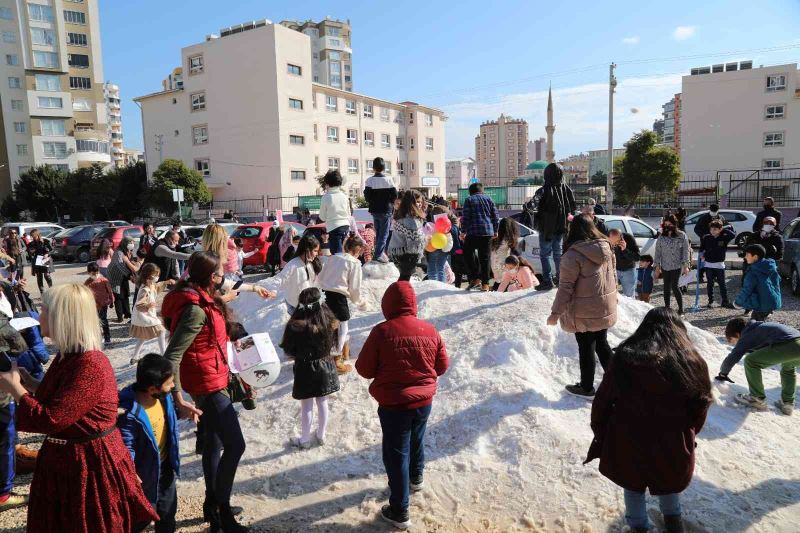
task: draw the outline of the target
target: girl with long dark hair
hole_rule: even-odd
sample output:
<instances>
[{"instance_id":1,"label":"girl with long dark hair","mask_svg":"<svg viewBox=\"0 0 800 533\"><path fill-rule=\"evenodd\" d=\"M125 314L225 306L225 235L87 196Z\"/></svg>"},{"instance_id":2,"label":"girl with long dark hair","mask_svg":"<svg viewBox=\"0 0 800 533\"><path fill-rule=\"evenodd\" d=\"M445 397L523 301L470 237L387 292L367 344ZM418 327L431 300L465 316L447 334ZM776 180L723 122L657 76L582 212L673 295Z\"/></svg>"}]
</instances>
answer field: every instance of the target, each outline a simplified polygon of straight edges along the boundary
<instances>
[{"instance_id":1,"label":"girl with long dark hair","mask_svg":"<svg viewBox=\"0 0 800 533\"><path fill-rule=\"evenodd\" d=\"M284 290L284 296L287 307L287 311L291 316L298 304L299 295L305 288L317 286L317 278L322 269L322 264L319 258L320 243L313 235L307 234L300 239L294 258L288 262L281 273L279 278Z\"/></svg>"},{"instance_id":2,"label":"girl with long dark hair","mask_svg":"<svg viewBox=\"0 0 800 533\"><path fill-rule=\"evenodd\" d=\"M400 273L399 281L409 281L414 272L425 247L425 236L422 229L426 218L426 201L419 191L413 190L407 190L403 195L400 201L400 205L394 215L392 235L388 247L389 258L394 262Z\"/></svg>"},{"instance_id":3,"label":"girl with long dark hair","mask_svg":"<svg viewBox=\"0 0 800 533\"><path fill-rule=\"evenodd\" d=\"M520 256L518 248L520 236L517 223L511 217L506 217L500 220L498 228L497 237L492 240L491 247L491 266L494 283L493 290L498 290L502 278L505 272L505 260L509 255Z\"/></svg>"},{"instance_id":4,"label":"girl with long dark hair","mask_svg":"<svg viewBox=\"0 0 800 533\"><path fill-rule=\"evenodd\" d=\"M662 225L662 232L656 242L654 257L654 264L656 277L662 277L664 282L664 299L665 307L669 308L671 296L674 295L677 304L679 316L683 314L683 297L679 287L680 274L685 274L689 272L690 259L689 255L690 249L689 241L685 233L678 229L678 221L675 215L669 214L664 219Z\"/></svg>"},{"instance_id":5,"label":"girl with long dark hair","mask_svg":"<svg viewBox=\"0 0 800 533\"><path fill-rule=\"evenodd\" d=\"M581 382L565 387L570 394L591 398L594 394L595 354L604 370L611 356L611 349L607 340L607 330L617 322L617 286L615 258L609 240L596 228L592 215L580 215L572 220L564 245L565 251L560 260L560 282L547 324L552 325L560 324L563 330L575 334L578 345L581 374Z\"/></svg>"},{"instance_id":6,"label":"girl with long dark hair","mask_svg":"<svg viewBox=\"0 0 800 533\"><path fill-rule=\"evenodd\" d=\"M618 346L593 401L591 423L594 436L586 462L600 458L600 473L624 489L627 522L634 532L646 532L649 527L645 497L645 490L658 497L668 532L683 532L680 496L692 479L695 459L696 437L703 427L712 398L708 367L695 348L679 315L669 308L657 308L649 311L635 332Z\"/></svg>"}]
</instances>

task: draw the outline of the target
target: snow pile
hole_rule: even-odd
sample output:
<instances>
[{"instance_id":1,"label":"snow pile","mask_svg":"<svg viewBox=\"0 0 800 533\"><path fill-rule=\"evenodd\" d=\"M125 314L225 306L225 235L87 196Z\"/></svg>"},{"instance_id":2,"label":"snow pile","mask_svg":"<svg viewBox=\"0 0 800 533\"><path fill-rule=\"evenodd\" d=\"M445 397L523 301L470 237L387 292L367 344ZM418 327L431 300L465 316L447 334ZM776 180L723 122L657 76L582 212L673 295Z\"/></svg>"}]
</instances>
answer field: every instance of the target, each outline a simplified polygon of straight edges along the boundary
<instances>
[{"instance_id":1,"label":"snow pile","mask_svg":"<svg viewBox=\"0 0 800 533\"><path fill-rule=\"evenodd\" d=\"M582 465L591 439L589 402L564 394L563 387L579 378L575 337L545 323L555 292L468 293L438 282L416 282L420 317L433 323L443 335L451 360L451 370L440 380L426 439L426 488L412 498L413 531L614 531L622 528L622 491L597 473L597 463ZM254 522L267 530L386 530L374 520L387 494L376 405L367 392L368 382L354 372L342 378L342 390L331 397L331 418L326 445L302 452L288 448L286 440L298 430L299 403L291 398L292 363L285 363L277 383L260 394L257 410L239 412L247 444L234 491L266 518ZM780 416L775 412L753 413L732 406L731 396L746 389L741 364L731 374L737 384L722 386L699 441L696 476L683 501L690 531L796 531L800 507L800 432L796 419ZM379 301L390 281L383 278L393 266L367 267L364 284L365 310L354 309L351 324L352 352L356 357L372 327L382 320ZM288 316L280 300L265 303L248 294L241 297L234 307L250 332L268 331L277 346ZM650 306L621 296L618 323L608 334L612 347L631 334ZM714 373L727 351L712 334L690 326L690 335ZM772 370L765 372L765 382L771 399L777 396L778 374ZM199 462L189 467L187 478L200 475ZM188 437L184 450L194 445Z\"/></svg>"}]
</instances>

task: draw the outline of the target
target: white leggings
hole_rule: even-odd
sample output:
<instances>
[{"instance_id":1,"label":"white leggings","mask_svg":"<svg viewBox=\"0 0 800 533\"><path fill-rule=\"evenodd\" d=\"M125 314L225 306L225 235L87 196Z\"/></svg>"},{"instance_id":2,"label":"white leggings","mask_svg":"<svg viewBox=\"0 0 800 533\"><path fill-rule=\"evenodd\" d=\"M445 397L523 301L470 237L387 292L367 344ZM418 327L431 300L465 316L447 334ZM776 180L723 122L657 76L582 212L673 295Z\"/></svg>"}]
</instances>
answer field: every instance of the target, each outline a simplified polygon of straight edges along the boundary
<instances>
[{"instance_id":1,"label":"white leggings","mask_svg":"<svg viewBox=\"0 0 800 533\"><path fill-rule=\"evenodd\" d=\"M345 342L347 341L349 329L349 321L343 321L339 323L338 338L338 345L337 343L338 352L341 353L343 349Z\"/></svg>"},{"instance_id":2,"label":"white leggings","mask_svg":"<svg viewBox=\"0 0 800 533\"><path fill-rule=\"evenodd\" d=\"M318 415L318 428L316 434L321 441L325 438L329 410L328 409L327 397L319 397L300 400L301 404L301 443L309 442L311 435L311 428L313 416L313 406L316 401Z\"/></svg>"},{"instance_id":3,"label":"white leggings","mask_svg":"<svg viewBox=\"0 0 800 533\"><path fill-rule=\"evenodd\" d=\"M143 346L149 340L141 339L137 339L134 350L133 359L138 361L140 352ZM157 339L160 351L163 356L166 350L166 331L161 332Z\"/></svg>"}]
</instances>

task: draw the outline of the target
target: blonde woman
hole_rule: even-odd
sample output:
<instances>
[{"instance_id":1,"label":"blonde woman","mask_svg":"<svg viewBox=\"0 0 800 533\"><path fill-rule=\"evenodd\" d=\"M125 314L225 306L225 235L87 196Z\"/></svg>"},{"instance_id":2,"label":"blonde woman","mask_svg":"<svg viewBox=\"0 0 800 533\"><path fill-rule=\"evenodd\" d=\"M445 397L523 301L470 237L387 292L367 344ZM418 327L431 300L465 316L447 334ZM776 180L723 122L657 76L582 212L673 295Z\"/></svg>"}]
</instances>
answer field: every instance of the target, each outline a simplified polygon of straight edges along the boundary
<instances>
[{"instance_id":1,"label":"blonde woman","mask_svg":"<svg viewBox=\"0 0 800 533\"><path fill-rule=\"evenodd\" d=\"M224 228L218 224L209 224L205 229L202 236L202 246L204 251L213 252L224 266L225 278L220 290L228 295L222 297L229 302L236 294L232 289L239 277L235 275L238 268L238 257L235 243L228 235ZM235 290L249 292L255 292L264 299L274 297L275 293L255 284L243 283ZM229 270L229 264L232 260L232 270Z\"/></svg>"},{"instance_id":2,"label":"blonde woman","mask_svg":"<svg viewBox=\"0 0 800 533\"><path fill-rule=\"evenodd\" d=\"M93 531L129 532L135 524L158 519L137 481L131 457L116 427L118 396L113 368L101 348L100 325L92 292L81 284L71 283L56 286L44 293L40 318L42 335L51 339L58 352L41 382L34 381L26 372L22 377L16 365L8 372L0 372L0 390L12 395L17 405L17 430L47 435L39 453L32 483L27 522L28 531L88 532Z\"/></svg>"}]
</instances>

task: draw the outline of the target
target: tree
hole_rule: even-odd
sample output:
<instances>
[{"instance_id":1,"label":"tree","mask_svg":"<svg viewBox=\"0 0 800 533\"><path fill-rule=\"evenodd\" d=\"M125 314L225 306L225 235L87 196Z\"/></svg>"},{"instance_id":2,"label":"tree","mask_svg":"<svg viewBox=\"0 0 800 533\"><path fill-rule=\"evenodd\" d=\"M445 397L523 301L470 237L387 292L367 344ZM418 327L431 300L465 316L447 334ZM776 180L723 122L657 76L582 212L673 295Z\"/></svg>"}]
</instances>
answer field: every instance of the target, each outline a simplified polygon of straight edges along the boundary
<instances>
[{"instance_id":1,"label":"tree","mask_svg":"<svg viewBox=\"0 0 800 533\"><path fill-rule=\"evenodd\" d=\"M62 196L66 201L70 215L80 220L109 219L113 218L111 212L113 206L120 196L120 182L118 174L106 173L102 165L96 163L89 167L81 168L71 172L66 177L62 189Z\"/></svg>"},{"instance_id":2,"label":"tree","mask_svg":"<svg viewBox=\"0 0 800 533\"><path fill-rule=\"evenodd\" d=\"M9 194L3 201L0 207L0 215L3 219L8 220L18 221L22 212L22 208L15 199L13 195Z\"/></svg>"},{"instance_id":3,"label":"tree","mask_svg":"<svg viewBox=\"0 0 800 533\"><path fill-rule=\"evenodd\" d=\"M172 198L171 189L184 189L184 202L189 203L197 202L199 203L211 201L212 197L210 192L204 181L203 176L198 172L187 167L182 161L173 159L165 159L153 174L151 186L147 195L149 205L167 215L173 214L177 209L177 205Z\"/></svg>"},{"instance_id":4,"label":"tree","mask_svg":"<svg viewBox=\"0 0 800 533\"><path fill-rule=\"evenodd\" d=\"M119 193L111 209L114 216L130 221L144 216L145 206L147 200L148 186L146 165L142 160L135 164L113 169L108 174L115 175L119 185Z\"/></svg>"},{"instance_id":5,"label":"tree","mask_svg":"<svg viewBox=\"0 0 800 533\"><path fill-rule=\"evenodd\" d=\"M65 181L66 173L48 165L42 165L34 168L21 175L19 179L14 186L14 194L17 202L22 209L35 213L36 218L42 220L56 220L65 211L66 203L62 196L62 192Z\"/></svg>"},{"instance_id":6,"label":"tree","mask_svg":"<svg viewBox=\"0 0 800 533\"><path fill-rule=\"evenodd\" d=\"M590 181L592 185L602 186L606 186L607 182L607 175L602 170L598 170L593 176L592 174Z\"/></svg>"},{"instance_id":7,"label":"tree","mask_svg":"<svg viewBox=\"0 0 800 533\"><path fill-rule=\"evenodd\" d=\"M678 188L680 181L679 157L671 148L657 145L657 137L653 131L643 130L632 137L626 144L626 153L623 157L615 159L613 185L615 197L621 203L633 204L641 193L646 189L652 192L674 192Z\"/></svg>"}]
</instances>

